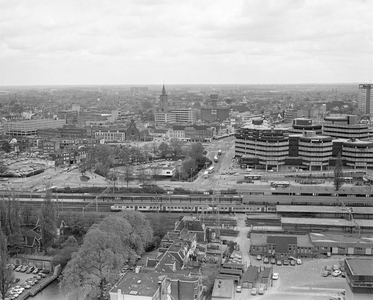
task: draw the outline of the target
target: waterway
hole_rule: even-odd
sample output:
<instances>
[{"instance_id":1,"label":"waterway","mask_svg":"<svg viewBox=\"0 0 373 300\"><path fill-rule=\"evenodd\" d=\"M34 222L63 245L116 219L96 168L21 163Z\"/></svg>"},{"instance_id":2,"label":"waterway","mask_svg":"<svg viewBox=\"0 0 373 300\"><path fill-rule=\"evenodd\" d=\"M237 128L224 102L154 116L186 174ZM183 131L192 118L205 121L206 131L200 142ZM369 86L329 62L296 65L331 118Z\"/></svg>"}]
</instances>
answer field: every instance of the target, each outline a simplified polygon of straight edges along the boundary
<instances>
[{"instance_id":1,"label":"waterway","mask_svg":"<svg viewBox=\"0 0 373 300\"><path fill-rule=\"evenodd\" d=\"M60 292L58 285L58 281L56 280L53 282L40 292L34 297L31 297L27 299L36 300L68 300L68 298Z\"/></svg>"}]
</instances>

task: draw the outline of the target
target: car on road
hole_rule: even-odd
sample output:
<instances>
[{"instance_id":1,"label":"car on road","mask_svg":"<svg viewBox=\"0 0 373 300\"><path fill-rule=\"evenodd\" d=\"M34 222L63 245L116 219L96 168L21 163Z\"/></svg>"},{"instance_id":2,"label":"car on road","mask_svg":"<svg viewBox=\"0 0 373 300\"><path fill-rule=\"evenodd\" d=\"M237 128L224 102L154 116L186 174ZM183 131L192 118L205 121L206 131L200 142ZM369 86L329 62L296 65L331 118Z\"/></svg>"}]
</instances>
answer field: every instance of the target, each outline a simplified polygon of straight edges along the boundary
<instances>
[{"instance_id":1,"label":"car on road","mask_svg":"<svg viewBox=\"0 0 373 300\"><path fill-rule=\"evenodd\" d=\"M257 289L256 288L252 288L251 293L251 295L257 295Z\"/></svg>"},{"instance_id":2,"label":"car on road","mask_svg":"<svg viewBox=\"0 0 373 300\"><path fill-rule=\"evenodd\" d=\"M242 288L239 284L236 288L236 292L239 293L241 293L242 289Z\"/></svg>"},{"instance_id":3,"label":"car on road","mask_svg":"<svg viewBox=\"0 0 373 300\"><path fill-rule=\"evenodd\" d=\"M333 274L332 272L333 277L337 277L341 275L343 273L339 270L335 270L334 272L333 270Z\"/></svg>"},{"instance_id":4,"label":"car on road","mask_svg":"<svg viewBox=\"0 0 373 300\"><path fill-rule=\"evenodd\" d=\"M278 280L279 278L279 273L273 273L272 278L274 280Z\"/></svg>"}]
</instances>

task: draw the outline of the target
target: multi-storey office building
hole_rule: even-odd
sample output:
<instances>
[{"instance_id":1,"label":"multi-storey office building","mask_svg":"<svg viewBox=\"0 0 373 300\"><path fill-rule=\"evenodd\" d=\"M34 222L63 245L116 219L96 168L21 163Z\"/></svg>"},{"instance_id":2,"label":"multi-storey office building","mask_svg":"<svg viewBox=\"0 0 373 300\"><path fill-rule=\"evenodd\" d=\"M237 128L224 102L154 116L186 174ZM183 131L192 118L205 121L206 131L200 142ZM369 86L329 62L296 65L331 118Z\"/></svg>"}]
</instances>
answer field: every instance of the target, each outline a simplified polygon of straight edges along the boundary
<instances>
[{"instance_id":1,"label":"multi-storey office building","mask_svg":"<svg viewBox=\"0 0 373 300\"><path fill-rule=\"evenodd\" d=\"M348 116L329 117L325 117L323 125L323 135L330 136L336 139L340 138L347 139L358 139L363 140L368 138L369 134L369 129L368 124L363 123L359 123L359 117L354 115L346 115Z\"/></svg>"},{"instance_id":2,"label":"multi-storey office building","mask_svg":"<svg viewBox=\"0 0 373 300\"><path fill-rule=\"evenodd\" d=\"M329 165L329 161L332 156L332 148L333 144L332 142L332 138L328 136L318 135L313 131L306 131L303 136L299 136L298 156L302 159L302 164L307 167L308 171L317 170L324 171Z\"/></svg>"},{"instance_id":3,"label":"multi-storey office building","mask_svg":"<svg viewBox=\"0 0 373 300\"><path fill-rule=\"evenodd\" d=\"M106 140L104 141L111 142L123 142L125 141L125 137L126 129L124 128L106 128L102 127L104 128L99 128L95 133L96 138Z\"/></svg>"},{"instance_id":4,"label":"multi-storey office building","mask_svg":"<svg viewBox=\"0 0 373 300\"><path fill-rule=\"evenodd\" d=\"M342 141L342 156L345 161L346 165L347 166L354 169L367 169L373 168L373 142L367 141L363 141L352 139L354 140L348 140Z\"/></svg>"},{"instance_id":5,"label":"multi-storey office building","mask_svg":"<svg viewBox=\"0 0 373 300\"><path fill-rule=\"evenodd\" d=\"M274 168L278 170L280 166L285 164L285 159L288 155L289 151L289 138L285 129L281 128L271 128L263 126L248 125L238 129L236 133L235 152L236 156L253 157L253 165L257 160L258 166L267 170Z\"/></svg>"},{"instance_id":6,"label":"multi-storey office building","mask_svg":"<svg viewBox=\"0 0 373 300\"><path fill-rule=\"evenodd\" d=\"M38 129L51 128L61 128L66 123L64 119L60 120L48 119L36 119L34 120L25 120L14 122L12 121L4 123L4 127L6 135L11 136L29 136L36 135Z\"/></svg>"},{"instance_id":7,"label":"multi-storey office building","mask_svg":"<svg viewBox=\"0 0 373 300\"><path fill-rule=\"evenodd\" d=\"M313 124L312 120L307 118L295 118L292 123L292 128L288 130L290 134L302 134L306 131L315 131L317 135L322 134L322 125L320 124Z\"/></svg>"},{"instance_id":8,"label":"multi-storey office building","mask_svg":"<svg viewBox=\"0 0 373 300\"><path fill-rule=\"evenodd\" d=\"M158 112L154 113L155 123L161 124L166 123L189 124L193 124L195 121L195 114L193 109L190 109L187 108L183 109L179 109L173 110L169 112Z\"/></svg>"},{"instance_id":9,"label":"multi-storey office building","mask_svg":"<svg viewBox=\"0 0 373 300\"><path fill-rule=\"evenodd\" d=\"M373 84L359 84L359 92L360 90L359 97L359 102L358 100L359 109L365 114L372 114L373 112L373 99L372 90Z\"/></svg>"}]
</instances>

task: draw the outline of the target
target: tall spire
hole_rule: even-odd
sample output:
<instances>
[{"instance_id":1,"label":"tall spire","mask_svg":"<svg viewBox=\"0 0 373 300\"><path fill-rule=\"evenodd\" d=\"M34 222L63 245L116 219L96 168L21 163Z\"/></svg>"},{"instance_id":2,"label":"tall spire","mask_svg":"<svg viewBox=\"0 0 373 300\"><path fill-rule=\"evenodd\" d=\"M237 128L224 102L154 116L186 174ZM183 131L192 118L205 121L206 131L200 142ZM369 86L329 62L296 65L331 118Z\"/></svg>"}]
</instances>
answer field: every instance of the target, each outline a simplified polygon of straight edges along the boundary
<instances>
[{"instance_id":1,"label":"tall spire","mask_svg":"<svg viewBox=\"0 0 373 300\"><path fill-rule=\"evenodd\" d=\"M167 95L166 92L164 83L163 82L162 95L163 96Z\"/></svg>"}]
</instances>

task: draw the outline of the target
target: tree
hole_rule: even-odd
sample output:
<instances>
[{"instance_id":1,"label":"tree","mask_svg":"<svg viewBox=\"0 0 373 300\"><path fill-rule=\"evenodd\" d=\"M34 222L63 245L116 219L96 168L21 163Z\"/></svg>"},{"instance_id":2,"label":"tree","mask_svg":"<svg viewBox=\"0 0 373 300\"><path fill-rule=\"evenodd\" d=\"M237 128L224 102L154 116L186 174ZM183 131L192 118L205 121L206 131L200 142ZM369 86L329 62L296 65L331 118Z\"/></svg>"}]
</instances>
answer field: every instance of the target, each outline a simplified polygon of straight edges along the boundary
<instances>
[{"instance_id":1,"label":"tree","mask_svg":"<svg viewBox=\"0 0 373 300\"><path fill-rule=\"evenodd\" d=\"M169 145L172 154L173 154L174 157L178 157L182 155L182 151L184 143L183 142L175 138L170 140L170 147Z\"/></svg>"},{"instance_id":2,"label":"tree","mask_svg":"<svg viewBox=\"0 0 373 300\"><path fill-rule=\"evenodd\" d=\"M183 171L190 176L187 177L191 177L194 172L197 168L197 165L195 159L191 158L193 157L189 157L185 159L182 164L182 171Z\"/></svg>"},{"instance_id":3,"label":"tree","mask_svg":"<svg viewBox=\"0 0 373 300\"><path fill-rule=\"evenodd\" d=\"M56 233L56 210L53 202L52 201L52 195L50 190L48 189L41 207L40 218L40 226L42 238L42 243L45 255L49 254L48 253L48 248L52 243L55 237Z\"/></svg>"},{"instance_id":4,"label":"tree","mask_svg":"<svg viewBox=\"0 0 373 300\"><path fill-rule=\"evenodd\" d=\"M198 142L196 143L191 144L188 150L188 155L195 160L197 160L204 156L203 155L204 148L202 144Z\"/></svg>"},{"instance_id":5,"label":"tree","mask_svg":"<svg viewBox=\"0 0 373 300\"><path fill-rule=\"evenodd\" d=\"M0 294L2 299L6 299L6 294L11 287L12 286L13 276L13 272L11 268L7 266L9 260L7 246L8 246L7 239L4 233L3 232L1 226L0 228Z\"/></svg>"},{"instance_id":6,"label":"tree","mask_svg":"<svg viewBox=\"0 0 373 300\"><path fill-rule=\"evenodd\" d=\"M99 163L96 163L95 169L96 173L104 177L106 177L108 174L110 170L108 166L108 165L103 164L102 162L97 162Z\"/></svg>"},{"instance_id":7,"label":"tree","mask_svg":"<svg viewBox=\"0 0 373 300\"><path fill-rule=\"evenodd\" d=\"M1 147L4 152L9 153L11 150L11 146L9 142L7 141L5 141L3 142Z\"/></svg>"},{"instance_id":8,"label":"tree","mask_svg":"<svg viewBox=\"0 0 373 300\"><path fill-rule=\"evenodd\" d=\"M338 191L342 186L344 182L343 173L343 167L342 162L341 153L339 152L337 157L336 164L334 171L334 186L336 191Z\"/></svg>"},{"instance_id":9,"label":"tree","mask_svg":"<svg viewBox=\"0 0 373 300\"><path fill-rule=\"evenodd\" d=\"M11 199L10 197L6 200L0 201L0 227L2 228L3 232L7 238L8 242L9 249L12 251L16 251L23 241L20 230L21 224L20 216L21 216L20 208L18 200L13 196Z\"/></svg>"},{"instance_id":10,"label":"tree","mask_svg":"<svg viewBox=\"0 0 373 300\"><path fill-rule=\"evenodd\" d=\"M98 224L92 226L85 237L83 243L78 252L74 253L63 272L63 276L60 285L61 289L68 295L69 299L85 300L86 299L105 299L105 289L108 284L114 284L118 279L118 274L121 267L129 261L137 259L138 255L142 254L147 244L151 242L153 232L148 221L141 213L134 212L116 215L112 215L104 219Z\"/></svg>"},{"instance_id":11,"label":"tree","mask_svg":"<svg viewBox=\"0 0 373 300\"><path fill-rule=\"evenodd\" d=\"M130 181L134 178L133 174L134 170L133 166L128 163L124 166L123 173L123 178L127 185L127 189L128 188L129 182Z\"/></svg>"},{"instance_id":12,"label":"tree","mask_svg":"<svg viewBox=\"0 0 373 300\"><path fill-rule=\"evenodd\" d=\"M79 248L78 242L74 236L69 236L66 241L62 244L62 249L55 255L53 260L58 264L59 263L63 267L65 267L67 263L71 260L72 256L73 253L76 252Z\"/></svg>"},{"instance_id":13,"label":"tree","mask_svg":"<svg viewBox=\"0 0 373 300\"><path fill-rule=\"evenodd\" d=\"M170 149L167 143L163 142L159 145L158 150L160 153L162 158L164 158L170 153Z\"/></svg>"}]
</instances>

